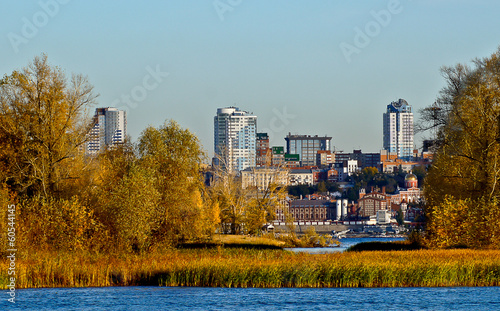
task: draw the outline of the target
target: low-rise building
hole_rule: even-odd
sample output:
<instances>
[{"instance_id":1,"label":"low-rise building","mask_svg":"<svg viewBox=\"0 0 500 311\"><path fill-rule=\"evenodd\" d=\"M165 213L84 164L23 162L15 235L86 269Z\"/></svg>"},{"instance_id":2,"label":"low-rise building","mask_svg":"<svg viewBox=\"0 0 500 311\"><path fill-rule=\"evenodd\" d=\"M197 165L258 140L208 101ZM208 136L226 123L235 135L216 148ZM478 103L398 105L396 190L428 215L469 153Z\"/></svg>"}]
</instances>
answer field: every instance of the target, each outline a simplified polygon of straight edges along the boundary
<instances>
[{"instance_id":1,"label":"low-rise building","mask_svg":"<svg viewBox=\"0 0 500 311\"><path fill-rule=\"evenodd\" d=\"M300 167L300 158L299 154L285 154L284 157L286 167L291 168Z\"/></svg>"},{"instance_id":2,"label":"low-rise building","mask_svg":"<svg viewBox=\"0 0 500 311\"><path fill-rule=\"evenodd\" d=\"M328 200L294 200L289 202L289 210L292 217L297 221L323 221L335 219L335 204Z\"/></svg>"},{"instance_id":3,"label":"low-rise building","mask_svg":"<svg viewBox=\"0 0 500 311\"><path fill-rule=\"evenodd\" d=\"M378 211L383 210L387 210L390 206L390 196L385 193L385 191L379 191L378 189L367 194L365 193L365 189L360 189L360 197L358 200L358 205L357 214L361 217L367 217L371 216L376 215Z\"/></svg>"},{"instance_id":4,"label":"low-rise building","mask_svg":"<svg viewBox=\"0 0 500 311\"><path fill-rule=\"evenodd\" d=\"M312 169L290 169L289 174L289 185L293 186L298 185L313 185L314 183L314 178Z\"/></svg>"},{"instance_id":5,"label":"low-rise building","mask_svg":"<svg viewBox=\"0 0 500 311\"><path fill-rule=\"evenodd\" d=\"M282 146L274 146L270 149L272 149L272 165L275 166L282 166L285 160L285 156L284 147Z\"/></svg>"},{"instance_id":6,"label":"low-rise building","mask_svg":"<svg viewBox=\"0 0 500 311\"><path fill-rule=\"evenodd\" d=\"M260 190L264 190L268 188L271 183L273 183L285 186L289 184L289 174L288 170L280 168L274 167L256 167L254 168L248 168L242 171L241 170L241 174L242 188L255 187Z\"/></svg>"},{"instance_id":7,"label":"low-rise building","mask_svg":"<svg viewBox=\"0 0 500 311\"><path fill-rule=\"evenodd\" d=\"M340 163L336 162L333 164L333 168L337 171L338 181L340 182L345 181L347 177L358 171L359 171L358 165L358 161L356 160L347 160Z\"/></svg>"},{"instance_id":8,"label":"low-rise building","mask_svg":"<svg viewBox=\"0 0 500 311\"><path fill-rule=\"evenodd\" d=\"M367 217L376 215L378 210L386 210L393 211L397 209L406 212L407 203L417 203L424 199L422 191L418 186L418 179L414 174L410 173L405 176L405 188L398 188L395 194L386 194L384 186L382 190L378 189L372 190L370 193L366 194L365 189L361 189L359 194L357 214L361 217Z\"/></svg>"}]
</instances>

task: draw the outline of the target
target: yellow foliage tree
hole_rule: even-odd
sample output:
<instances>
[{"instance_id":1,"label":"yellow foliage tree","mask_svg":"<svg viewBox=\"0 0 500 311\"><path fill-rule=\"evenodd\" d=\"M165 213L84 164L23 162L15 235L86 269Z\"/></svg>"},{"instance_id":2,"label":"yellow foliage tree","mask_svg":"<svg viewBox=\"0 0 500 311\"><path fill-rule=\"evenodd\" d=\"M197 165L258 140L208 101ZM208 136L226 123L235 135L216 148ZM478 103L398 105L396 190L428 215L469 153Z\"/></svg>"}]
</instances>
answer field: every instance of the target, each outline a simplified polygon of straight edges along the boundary
<instances>
[{"instance_id":1,"label":"yellow foliage tree","mask_svg":"<svg viewBox=\"0 0 500 311\"><path fill-rule=\"evenodd\" d=\"M150 169L155 173L151 176L156 179L155 185L160 197L157 203L155 215L157 215L155 228L152 233L155 240L160 243L164 242L176 245L181 242L203 238L207 233L202 230L212 226L204 222L217 218L207 216L211 214L214 216L214 208L209 199L201 196L204 186L202 181L200 165L205 157L199 143L198 138L186 129L182 129L175 121L170 121L157 128L150 126L143 131L138 144L139 164Z\"/></svg>"},{"instance_id":2,"label":"yellow foliage tree","mask_svg":"<svg viewBox=\"0 0 500 311\"><path fill-rule=\"evenodd\" d=\"M0 80L0 182L6 184L11 189L21 194L40 194L47 198L50 194L63 192L65 186L71 184L73 180L78 178L80 172L76 170L75 162L81 154L83 144L91 124L89 119L85 119L86 108L94 102L95 97L92 92L92 87L82 75L74 75L68 84L65 74L58 68L49 66L46 54L40 57L35 57L32 64L20 71L16 71Z\"/></svg>"},{"instance_id":3,"label":"yellow foliage tree","mask_svg":"<svg viewBox=\"0 0 500 311\"><path fill-rule=\"evenodd\" d=\"M284 213L285 208L286 186L288 173L284 163L274 166L270 166L271 162L271 155L269 154L266 162L267 166L260 168L250 168L253 182L242 184L242 176L233 171L227 169L228 165L224 162L224 158L220 157L219 162L223 165L218 165L215 169L214 185L212 187L212 194L217 200L220 207L222 231L226 233L238 234L243 233L260 234L263 226L276 219L276 212L278 209ZM257 182L257 174L263 179L262 182Z\"/></svg>"},{"instance_id":4,"label":"yellow foliage tree","mask_svg":"<svg viewBox=\"0 0 500 311\"><path fill-rule=\"evenodd\" d=\"M19 213L17 221L17 233L16 240L25 253L36 248L47 250L77 250L87 248L89 240L88 237L92 235L97 228L92 210L91 210L83 204L77 196L70 199L60 199L34 197L21 199L17 207Z\"/></svg>"},{"instance_id":5,"label":"yellow foliage tree","mask_svg":"<svg viewBox=\"0 0 500 311\"><path fill-rule=\"evenodd\" d=\"M423 110L424 128L434 128L437 134L436 141L437 149L433 163L425 182L424 189L427 202L428 232L429 239L434 245L443 246L462 244L471 247L487 247L492 244L487 232L492 232L498 223L483 221L490 218L491 213L496 213L493 208L500 198L500 79L500 49L488 58L474 61L476 67L470 68L464 65L443 68L442 71L448 84L441 92L440 96L434 105ZM467 240L457 237L457 232L465 234ZM472 231L479 233L472 235Z\"/></svg>"},{"instance_id":6,"label":"yellow foliage tree","mask_svg":"<svg viewBox=\"0 0 500 311\"><path fill-rule=\"evenodd\" d=\"M220 231L224 233L240 234L243 230L245 212L247 205L247 191L242 187L241 180L236 174L235 172L228 171L219 165L215 170L214 183L211 188L211 196L215 199L220 211L220 220L221 226Z\"/></svg>"}]
</instances>

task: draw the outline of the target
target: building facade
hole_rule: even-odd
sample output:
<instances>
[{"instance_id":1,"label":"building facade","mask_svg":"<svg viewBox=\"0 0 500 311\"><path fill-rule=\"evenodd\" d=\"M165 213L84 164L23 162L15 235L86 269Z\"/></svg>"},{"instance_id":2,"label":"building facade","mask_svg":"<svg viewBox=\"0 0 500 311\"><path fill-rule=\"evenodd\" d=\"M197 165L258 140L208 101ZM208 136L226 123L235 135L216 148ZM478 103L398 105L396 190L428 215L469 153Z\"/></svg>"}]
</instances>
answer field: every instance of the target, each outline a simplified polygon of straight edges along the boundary
<instances>
[{"instance_id":1,"label":"building facade","mask_svg":"<svg viewBox=\"0 0 500 311\"><path fill-rule=\"evenodd\" d=\"M390 196L384 193L385 191L380 192L376 191L366 194L364 189L360 189L360 197L358 201L358 207L357 214L362 217L367 217L377 215L377 212L381 210L385 210L389 209L390 205Z\"/></svg>"},{"instance_id":2,"label":"building facade","mask_svg":"<svg viewBox=\"0 0 500 311\"><path fill-rule=\"evenodd\" d=\"M358 203L357 215L361 217L368 217L376 215L378 211L385 210L394 211L395 208L400 209L404 212L407 210L407 203L420 203L423 199L423 191L418 186L418 178L411 172L405 176L405 188L402 189L398 188L395 194L387 194L385 191L385 187L382 187L382 190L378 189L373 190L367 194L364 188L360 189Z\"/></svg>"},{"instance_id":3,"label":"building facade","mask_svg":"<svg viewBox=\"0 0 500 311\"><path fill-rule=\"evenodd\" d=\"M290 169L289 174L289 185L293 186L300 185L313 185L314 183L314 177L312 169Z\"/></svg>"},{"instance_id":4,"label":"building facade","mask_svg":"<svg viewBox=\"0 0 500 311\"><path fill-rule=\"evenodd\" d=\"M242 188L245 189L249 187L256 187L259 191L264 191L269 188L270 185L273 184L284 186L288 185L289 174L287 170L281 168L273 167L258 167L256 168L248 168L242 171L241 170L241 174Z\"/></svg>"},{"instance_id":5,"label":"building facade","mask_svg":"<svg viewBox=\"0 0 500 311\"><path fill-rule=\"evenodd\" d=\"M271 164L266 162L269 160L267 159L270 148L269 147L269 137L267 133L256 133L256 166L259 167L269 166Z\"/></svg>"},{"instance_id":6,"label":"building facade","mask_svg":"<svg viewBox=\"0 0 500 311\"><path fill-rule=\"evenodd\" d=\"M418 186L418 178L411 172L405 176L405 189L398 189L396 194L391 196L391 203L399 205L403 203L417 203L423 200L423 192Z\"/></svg>"},{"instance_id":7,"label":"building facade","mask_svg":"<svg viewBox=\"0 0 500 311\"><path fill-rule=\"evenodd\" d=\"M286 154L284 155L284 159L286 166L287 167L292 168L296 167L300 167L300 156L297 154Z\"/></svg>"},{"instance_id":8,"label":"building facade","mask_svg":"<svg viewBox=\"0 0 500 311\"><path fill-rule=\"evenodd\" d=\"M299 154L301 166L312 166L316 165L317 156L317 152L321 150L325 151L330 150L330 146L332 137L318 137L318 135L313 136L307 135L291 135L290 133L285 137L287 150L287 154Z\"/></svg>"},{"instance_id":9,"label":"building facade","mask_svg":"<svg viewBox=\"0 0 500 311\"><path fill-rule=\"evenodd\" d=\"M413 155L414 145L414 131L412 107L403 99L399 99L399 100L388 105L386 111L383 115L383 148L389 152L397 154L398 158L406 160L411 160Z\"/></svg>"},{"instance_id":10,"label":"building facade","mask_svg":"<svg viewBox=\"0 0 500 311\"><path fill-rule=\"evenodd\" d=\"M89 155L96 155L105 148L124 143L127 132L127 127L126 112L122 110L118 110L117 108L108 107L106 108L96 108L95 114L93 118L93 126L89 134L89 141L87 142L86 153Z\"/></svg>"},{"instance_id":11,"label":"building facade","mask_svg":"<svg viewBox=\"0 0 500 311\"><path fill-rule=\"evenodd\" d=\"M272 152L272 165L275 166L281 166L283 165L285 160L284 155L285 155L284 148L283 146L274 146L271 148Z\"/></svg>"},{"instance_id":12,"label":"building facade","mask_svg":"<svg viewBox=\"0 0 500 311\"><path fill-rule=\"evenodd\" d=\"M316 156L316 165L320 167L331 166L329 165L333 162L332 159L332 152L329 150L318 150Z\"/></svg>"},{"instance_id":13,"label":"building facade","mask_svg":"<svg viewBox=\"0 0 500 311\"><path fill-rule=\"evenodd\" d=\"M331 201L327 200L294 200L290 202L289 208L289 212L295 221L323 221L335 219L335 205Z\"/></svg>"},{"instance_id":14,"label":"building facade","mask_svg":"<svg viewBox=\"0 0 500 311\"><path fill-rule=\"evenodd\" d=\"M257 117L246 111L242 111L236 107L229 107L225 108L218 108L216 116L214 118L214 146L215 152L214 165L222 165L225 169L241 171L247 168L256 166L256 137Z\"/></svg>"}]
</instances>

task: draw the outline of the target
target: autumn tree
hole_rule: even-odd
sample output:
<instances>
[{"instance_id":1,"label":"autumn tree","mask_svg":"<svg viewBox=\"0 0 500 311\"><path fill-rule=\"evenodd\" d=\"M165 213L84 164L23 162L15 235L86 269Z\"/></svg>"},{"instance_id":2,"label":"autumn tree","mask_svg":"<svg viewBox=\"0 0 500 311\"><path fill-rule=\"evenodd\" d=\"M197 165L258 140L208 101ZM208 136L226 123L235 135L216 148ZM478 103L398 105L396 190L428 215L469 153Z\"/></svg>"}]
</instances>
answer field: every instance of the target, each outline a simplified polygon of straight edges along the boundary
<instances>
[{"instance_id":1,"label":"autumn tree","mask_svg":"<svg viewBox=\"0 0 500 311\"><path fill-rule=\"evenodd\" d=\"M471 247L484 247L495 244L493 240L486 241L482 238L477 236L477 232L498 232L500 221L490 215L498 215L498 201L500 194L500 126L500 49L488 58L475 60L472 67L460 64L453 67L443 67L442 72L447 84L441 91L435 104L422 110L422 128L434 130L437 149L432 166L427 175L424 188L427 205L426 212L429 220L428 231L430 242L437 246L443 247L461 244ZM456 239L458 235L476 238Z\"/></svg>"},{"instance_id":2,"label":"autumn tree","mask_svg":"<svg viewBox=\"0 0 500 311\"><path fill-rule=\"evenodd\" d=\"M155 172L150 168L140 166L132 143L128 142L103 151L93 160L94 164L93 171L89 178L90 186L82 191L82 195L87 205L91 207L98 221L102 226L102 230L98 234L102 247L108 250L133 251L140 251L147 250L152 244L151 232L155 219L154 214L159 195L155 187L156 183Z\"/></svg>"},{"instance_id":3,"label":"autumn tree","mask_svg":"<svg viewBox=\"0 0 500 311\"><path fill-rule=\"evenodd\" d=\"M61 69L49 65L46 54L36 58L24 69L14 71L0 80L0 184L3 189L0 200L4 202L7 194L9 202L16 203L16 221L17 230L16 241L26 249L61 249L72 250L86 248L97 226L92 212L77 195L84 183L83 172L88 171L90 162L83 161L83 151L88 131L92 125L86 114L96 97L93 93L93 88L82 75L74 75L68 80Z\"/></svg>"},{"instance_id":4,"label":"autumn tree","mask_svg":"<svg viewBox=\"0 0 500 311\"><path fill-rule=\"evenodd\" d=\"M204 156L196 136L173 121L169 121L157 128L150 126L143 131L137 144L125 143L106 150L95 159L97 166L90 183L94 186L88 188L85 196L95 215L103 227L99 235L107 242L108 248L115 250L142 252L156 247L175 246L183 242L210 238L219 223L218 205L208 194L201 180L200 165Z\"/></svg>"},{"instance_id":5,"label":"autumn tree","mask_svg":"<svg viewBox=\"0 0 500 311\"><path fill-rule=\"evenodd\" d=\"M210 189L211 197L216 201L220 211L220 232L227 233L237 234L241 233L243 229L245 212L247 206L248 192L243 188L240 176L234 171L227 169L229 166L226 162L226 157L218 157L218 164L214 168L214 179L213 184Z\"/></svg>"},{"instance_id":6,"label":"autumn tree","mask_svg":"<svg viewBox=\"0 0 500 311\"><path fill-rule=\"evenodd\" d=\"M46 55L34 58L33 62L27 67L20 71L16 71L0 80L0 183L5 183L14 191L21 194L39 194L45 197L62 191L65 185L71 184L73 180L78 178L79 173L74 170L80 165L75 163L81 155L82 146L91 125L89 119L85 118L86 109L94 102L95 96L92 92L93 88L82 75L75 75L68 81L62 70L56 67L51 67L48 63Z\"/></svg>"},{"instance_id":7,"label":"autumn tree","mask_svg":"<svg viewBox=\"0 0 500 311\"><path fill-rule=\"evenodd\" d=\"M263 225L272 221L276 218L276 210L279 209L283 212L286 193L286 185L288 177L288 172L284 163L272 166L271 156L270 152L266 157L265 166L258 168L254 167L248 169L249 179L244 184L242 181L243 173L230 170L223 157L218 158L220 165L215 166L215 173L213 186L211 188L212 195L218 202L220 210L221 222L221 232L236 234L245 233L258 234L261 232ZM257 178L261 178L261 182L257 182Z\"/></svg>"},{"instance_id":8,"label":"autumn tree","mask_svg":"<svg viewBox=\"0 0 500 311\"><path fill-rule=\"evenodd\" d=\"M138 145L139 165L152 171L150 177L155 179L155 188L159 194L154 213L155 217L155 223L152 228L152 235L155 242L166 242L174 245L180 242L192 240L210 236L214 230L214 224L218 224L217 204L214 204L206 194L200 171L200 166L205 157L200 145L198 138L186 129L182 129L175 121L170 121L157 128L150 126L143 131L139 139Z\"/></svg>"},{"instance_id":9,"label":"autumn tree","mask_svg":"<svg viewBox=\"0 0 500 311\"><path fill-rule=\"evenodd\" d=\"M263 225L271 222L276 219L277 211L285 215L287 214L286 195L286 185L288 182L288 171L284 164L272 167L266 166L260 169L265 170L264 183L260 187L254 184L248 186L246 190L248 199L244 217L246 228L250 233L257 234L261 232ZM260 168L252 168L254 174Z\"/></svg>"}]
</instances>

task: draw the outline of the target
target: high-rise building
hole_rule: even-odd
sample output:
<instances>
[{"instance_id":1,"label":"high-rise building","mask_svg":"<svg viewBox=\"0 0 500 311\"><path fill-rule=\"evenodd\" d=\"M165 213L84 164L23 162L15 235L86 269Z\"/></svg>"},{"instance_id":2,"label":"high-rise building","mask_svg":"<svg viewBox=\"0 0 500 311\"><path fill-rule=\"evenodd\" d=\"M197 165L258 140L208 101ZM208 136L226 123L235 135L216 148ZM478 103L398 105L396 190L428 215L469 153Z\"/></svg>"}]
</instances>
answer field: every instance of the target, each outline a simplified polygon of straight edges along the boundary
<instances>
[{"instance_id":1,"label":"high-rise building","mask_svg":"<svg viewBox=\"0 0 500 311\"><path fill-rule=\"evenodd\" d=\"M383 114L383 148L389 152L396 153L399 159L411 160L413 155L414 143L414 138L413 115L411 106L403 99L399 99L399 100L388 105L386 113Z\"/></svg>"},{"instance_id":2,"label":"high-rise building","mask_svg":"<svg viewBox=\"0 0 500 311\"><path fill-rule=\"evenodd\" d=\"M318 135L313 136L307 135L291 135L290 133L285 137L287 149L287 154L298 154L300 158L302 166L312 166L316 165L317 151L324 150L330 150L330 145L332 137L318 137Z\"/></svg>"},{"instance_id":3,"label":"high-rise building","mask_svg":"<svg viewBox=\"0 0 500 311\"><path fill-rule=\"evenodd\" d=\"M256 137L257 117L246 111L241 111L238 107L217 108L217 114L214 118L214 143L215 155L214 164L219 165L223 165L225 169L241 171L247 168L256 166Z\"/></svg>"},{"instance_id":4,"label":"high-rise building","mask_svg":"<svg viewBox=\"0 0 500 311\"><path fill-rule=\"evenodd\" d=\"M93 118L94 125L89 134L90 138L87 144L86 153L90 155L96 154L103 150L107 146L111 146L123 143L125 140L127 129L126 112L116 108L108 107L106 108L96 108L95 114Z\"/></svg>"},{"instance_id":5,"label":"high-rise building","mask_svg":"<svg viewBox=\"0 0 500 311\"><path fill-rule=\"evenodd\" d=\"M270 164L266 163L268 159L268 154L270 150L269 145L269 137L267 133L256 133L256 166L258 167L262 167Z\"/></svg>"}]
</instances>

